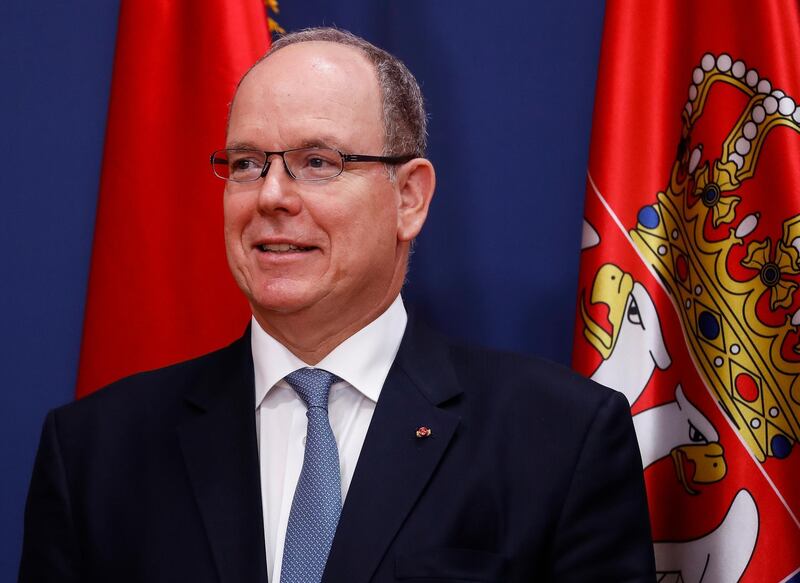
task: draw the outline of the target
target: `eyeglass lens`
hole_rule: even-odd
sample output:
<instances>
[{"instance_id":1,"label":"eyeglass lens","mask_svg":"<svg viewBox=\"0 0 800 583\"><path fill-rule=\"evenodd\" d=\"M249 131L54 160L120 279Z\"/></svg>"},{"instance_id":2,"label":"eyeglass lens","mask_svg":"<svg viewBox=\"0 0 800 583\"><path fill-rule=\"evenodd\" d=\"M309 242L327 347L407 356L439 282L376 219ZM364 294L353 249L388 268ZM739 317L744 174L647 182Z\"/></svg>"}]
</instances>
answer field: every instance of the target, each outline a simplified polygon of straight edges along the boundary
<instances>
[{"instance_id":1,"label":"eyeglass lens","mask_svg":"<svg viewBox=\"0 0 800 583\"><path fill-rule=\"evenodd\" d=\"M282 155L289 172L295 179L304 180L322 180L334 177L340 174L343 168L343 161L340 153L333 149L313 147L287 151ZM266 163L266 156L264 152L252 150L235 149L219 150L215 155L213 161L213 167L215 172L219 177L236 182L245 182L254 181L259 179Z\"/></svg>"}]
</instances>

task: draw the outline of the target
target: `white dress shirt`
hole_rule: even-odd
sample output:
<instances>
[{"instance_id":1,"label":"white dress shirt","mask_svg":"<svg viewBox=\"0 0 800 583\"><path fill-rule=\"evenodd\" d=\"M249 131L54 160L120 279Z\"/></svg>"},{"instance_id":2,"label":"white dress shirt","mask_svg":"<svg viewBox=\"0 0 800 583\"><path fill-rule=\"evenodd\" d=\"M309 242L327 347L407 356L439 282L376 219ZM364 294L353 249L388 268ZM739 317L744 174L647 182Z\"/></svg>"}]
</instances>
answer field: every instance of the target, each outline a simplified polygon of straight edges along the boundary
<instances>
[{"instance_id":1,"label":"white dress shirt","mask_svg":"<svg viewBox=\"0 0 800 583\"><path fill-rule=\"evenodd\" d=\"M281 344L265 332L253 318L251 338L255 377L255 399L267 568L269 582L280 582L284 543L292 500L302 467L307 420L305 404L284 379L287 374L308 366ZM331 386L329 401L329 419L337 444L339 455L343 504L350 485L361 449L382 387L399 348L408 318L399 294L389 308L375 320L339 345L316 366L334 374L343 380Z\"/></svg>"}]
</instances>

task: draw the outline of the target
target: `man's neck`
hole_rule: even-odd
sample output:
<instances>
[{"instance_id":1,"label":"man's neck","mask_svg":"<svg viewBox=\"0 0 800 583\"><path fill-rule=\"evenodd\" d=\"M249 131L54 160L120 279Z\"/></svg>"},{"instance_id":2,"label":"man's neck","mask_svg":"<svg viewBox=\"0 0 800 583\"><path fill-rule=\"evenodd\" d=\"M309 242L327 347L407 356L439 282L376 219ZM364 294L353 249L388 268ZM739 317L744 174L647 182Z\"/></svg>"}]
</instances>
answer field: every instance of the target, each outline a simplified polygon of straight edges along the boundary
<instances>
[{"instance_id":1,"label":"man's neck","mask_svg":"<svg viewBox=\"0 0 800 583\"><path fill-rule=\"evenodd\" d=\"M321 318L316 314L308 312L286 314L274 313L264 314L257 310L253 311L254 317L263 330L284 346L302 361L313 366L317 364L343 342L383 314L394 301L400 292L393 290L368 310L363 311L356 315L338 314L334 315L326 314L326 318Z\"/></svg>"}]
</instances>

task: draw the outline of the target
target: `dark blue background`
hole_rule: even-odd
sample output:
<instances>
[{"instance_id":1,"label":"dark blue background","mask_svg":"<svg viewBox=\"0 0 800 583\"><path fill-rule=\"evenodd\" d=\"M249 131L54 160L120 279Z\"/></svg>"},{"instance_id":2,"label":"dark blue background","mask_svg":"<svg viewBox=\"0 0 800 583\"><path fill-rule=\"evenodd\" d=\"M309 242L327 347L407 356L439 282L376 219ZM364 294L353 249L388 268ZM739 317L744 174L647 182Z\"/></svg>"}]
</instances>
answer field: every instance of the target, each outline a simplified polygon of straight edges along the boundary
<instances>
[{"instance_id":1,"label":"dark blue background","mask_svg":"<svg viewBox=\"0 0 800 583\"><path fill-rule=\"evenodd\" d=\"M475 342L539 354L569 363L586 163L603 5L595 0L562 0L557 3L516 0L497 4L443 0L375 1L283 0L277 20L289 30L311 25L334 24L353 31L401 56L418 77L428 100L430 115L430 156L437 168L439 184L429 221L414 254L406 297L445 331ZM4 2L0 8L0 60L4 77L0 100L2 164L0 182L3 203L1 251L2 385L0 408L0 581L14 580L19 557L24 499L41 424L46 410L70 400L74 390L119 2L104 0L39 3Z\"/></svg>"}]
</instances>

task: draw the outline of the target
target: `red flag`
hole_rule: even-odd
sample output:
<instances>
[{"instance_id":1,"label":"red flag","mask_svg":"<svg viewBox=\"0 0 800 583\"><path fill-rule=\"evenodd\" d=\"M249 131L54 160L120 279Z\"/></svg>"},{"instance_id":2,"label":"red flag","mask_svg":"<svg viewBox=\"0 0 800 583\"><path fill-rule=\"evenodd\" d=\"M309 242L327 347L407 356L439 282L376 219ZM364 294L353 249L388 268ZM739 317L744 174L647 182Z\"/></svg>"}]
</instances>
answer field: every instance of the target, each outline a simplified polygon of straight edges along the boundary
<instances>
[{"instance_id":1,"label":"red flag","mask_svg":"<svg viewBox=\"0 0 800 583\"><path fill-rule=\"evenodd\" d=\"M102 175L98 204L78 381L79 397L123 376L141 370L157 367L209 351L240 335L250 313L228 270L224 250L222 214L222 183L211 174L208 161L211 151L224 146L227 106L239 77L268 48L269 38L264 2L259 0L123 0L121 4Z\"/></svg>"},{"instance_id":2,"label":"red flag","mask_svg":"<svg viewBox=\"0 0 800 583\"><path fill-rule=\"evenodd\" d=\"M630 400L644 465L660 581L769 582L800 579L800 447L800 197L800 7L796 2L736 0L674 1L608 0L592 131L573 364L580 372L625 393Z\"/></svg>"}]
</instances>

